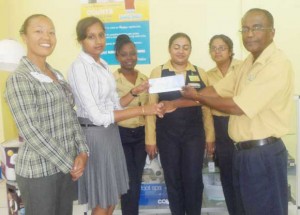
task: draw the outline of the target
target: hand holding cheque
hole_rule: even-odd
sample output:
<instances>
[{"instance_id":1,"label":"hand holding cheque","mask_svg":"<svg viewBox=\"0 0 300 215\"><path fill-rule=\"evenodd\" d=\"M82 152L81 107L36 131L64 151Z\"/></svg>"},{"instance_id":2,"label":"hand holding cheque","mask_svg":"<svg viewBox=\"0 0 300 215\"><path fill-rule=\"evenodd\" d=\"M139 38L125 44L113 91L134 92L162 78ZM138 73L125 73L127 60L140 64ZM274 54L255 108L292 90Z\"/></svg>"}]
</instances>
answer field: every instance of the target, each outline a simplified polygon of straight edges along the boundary
<instances>
[{"instance_id":1,"label":"hand holding cheque","mask_svg":"<svg viewBox=\"0 0 300 215\"><path fill-rule=\"evenodd\" d=\"M159 78L149 79L150 89L149 87L149 92L150 94L155 93L160 93L174 91L181 90L181 88L185 85L184 76L182 75L177 75L173 76L163 77Z\"/></svg>"},{"instance_id":2,"label":"hand holding cheque","mask_svg":"<svg viewBox=\"0 0 300 215\"><path fill-rule=\"evenodd\" d=\"M186 100L193 100L196 95L197 95L197 91L198 85L197 86L191 85L194 83L188 83L188 85L185 85L185 82L184 75L176 75L174 76L163 77L159 78L149 79L149 85L150 83L149 92L150 94L157 93L165 93L173 91L180 91L182 95L184 98L179 99L171 101L160 101L163 105L164 113L169 113L174 111L179 107L192 106L196 106L200 105L199 102L189 101L188 105ZM190 102L194 103L195 104L190 104Z\"/></svg>"}]
</instances>

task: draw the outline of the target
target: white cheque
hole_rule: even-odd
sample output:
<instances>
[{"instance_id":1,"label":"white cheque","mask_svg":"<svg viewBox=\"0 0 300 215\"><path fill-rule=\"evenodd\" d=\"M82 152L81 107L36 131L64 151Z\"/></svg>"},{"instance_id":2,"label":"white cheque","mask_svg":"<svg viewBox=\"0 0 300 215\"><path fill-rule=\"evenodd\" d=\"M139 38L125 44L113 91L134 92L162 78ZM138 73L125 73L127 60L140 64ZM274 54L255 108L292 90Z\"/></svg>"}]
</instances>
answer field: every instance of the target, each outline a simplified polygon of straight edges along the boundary
<instances>
[{"instance_id":1,"label":"white cheque","mask_svg":"<svg viewBox=\"0 0 300 215\"><path fill-rule=\"evenodd\" d=\"M181 90L181 89L185 84L184 75L174 75L176 76L171 76L163 77L159 78L149 79L150 88L149 89L149 93L157 93L174 91Z\"/></svg>"}]
</instances>

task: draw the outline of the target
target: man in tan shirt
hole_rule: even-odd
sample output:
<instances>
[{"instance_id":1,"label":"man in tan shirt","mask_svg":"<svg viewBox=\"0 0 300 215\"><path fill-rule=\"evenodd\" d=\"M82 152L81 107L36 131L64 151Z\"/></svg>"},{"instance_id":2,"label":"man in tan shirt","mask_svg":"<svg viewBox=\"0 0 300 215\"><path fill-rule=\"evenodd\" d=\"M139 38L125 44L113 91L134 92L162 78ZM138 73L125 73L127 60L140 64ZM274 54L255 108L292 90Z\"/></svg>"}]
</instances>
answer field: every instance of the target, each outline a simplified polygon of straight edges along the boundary
<instances>
[{"instance_id":1,"label":"man in tan shirt","mask_svg":"<svg viewBox=\"0 0 300 215\"><path fill-rule=\"evenodd\" d=\"M233 172L234 188L237 195L236 214L259 215L288 215L287 152L281 139L289 130L293 91L293 72L290 62L282 52L276 48L273 39L275 32L273 18L269 12L262 9L255 8L248 11L242 19L242 27L241 31L244 46L251 54L246 58L239 71L232 73L214 85L198 92L188 87L184 88L183 93L184 97L196 100L203 104L231 115L229 123L229 135L235 142L236 149L233 156L234 167Z\"/></svg>"}]
</instances>

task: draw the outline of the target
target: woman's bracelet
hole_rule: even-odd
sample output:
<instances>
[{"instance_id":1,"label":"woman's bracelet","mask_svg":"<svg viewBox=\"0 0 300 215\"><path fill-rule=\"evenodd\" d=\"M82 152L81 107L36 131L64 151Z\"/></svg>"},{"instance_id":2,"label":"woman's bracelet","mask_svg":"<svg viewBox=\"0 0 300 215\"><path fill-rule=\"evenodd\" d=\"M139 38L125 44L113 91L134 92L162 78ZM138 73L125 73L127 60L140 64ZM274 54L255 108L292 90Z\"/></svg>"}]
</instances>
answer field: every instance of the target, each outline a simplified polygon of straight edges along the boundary
<instances>
[{"instance_id":1,"label":"woman's bracelet","mask_svg":"<svg viewBox=\"0 0 300 215\"><path fill-rule=\"evenodd\" d=\"M128 92L134 97L138 97L138 94L135 94L131 91L134 89L132 89Z\"/></svg>"}]
</instances>

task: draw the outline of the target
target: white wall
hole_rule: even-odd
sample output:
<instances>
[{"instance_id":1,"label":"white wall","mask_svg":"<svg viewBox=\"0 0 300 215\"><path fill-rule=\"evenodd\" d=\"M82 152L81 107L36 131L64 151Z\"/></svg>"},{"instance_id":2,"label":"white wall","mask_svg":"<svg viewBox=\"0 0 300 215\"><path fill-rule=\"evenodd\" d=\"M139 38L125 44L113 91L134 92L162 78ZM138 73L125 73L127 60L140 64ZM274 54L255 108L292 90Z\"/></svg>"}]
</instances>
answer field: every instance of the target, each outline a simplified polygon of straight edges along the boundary
<instances>
[{"instance_id":1,"label":"white wall","mask_svg":"<svg viewBox=\"0 0 300 215\"><path fill-rule=\"evenodd\" d=\"M145 74L149 74L154 67L163 63L167 60L169 56L167 51L168 39L173 33L181 31L189 34L192 40L193 50L191 57L191 62L206 69L212 68L213 64L208 53L208 44L209 40L213 35L222 33L231 37L234 42L234 50L237 58L244 58L247 54L242 45L238 30L240 26L240 20L245 11L253 7L260 7L268 10L274 15L276 32L275 41L278 47L284 50L293 63L296 74L295 80L296 84L296 93L300 95L300 62L297 56L297 52L300 48L299 37L300 39L300 28L298 23L300 19L300 0L224 0L149 0L150 4L150 27L151 49L151 64L138 66ZM71 62L73 61L79 50L76 40L75 27L77 22L80 17L80 0L21 0L0 0L0 4L9 7L5 11L9 11L8 16L4 18L8 24L8 28L0 29L0 37L7 37L19 39L18 31L22 23L26 17L34 13L44 13L53 19L57 31L58 43L55 51L49 59L50 63L55 67L65 73ZM114 71L117 67L112 67Z\"/></svg>"}]
</instances>

